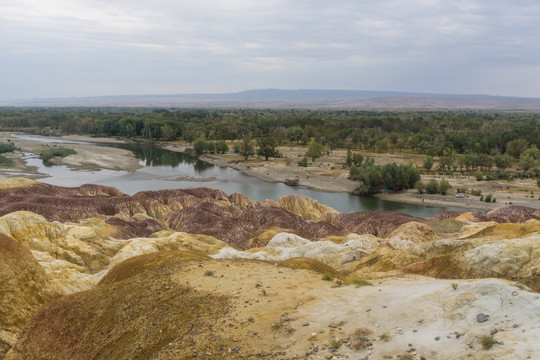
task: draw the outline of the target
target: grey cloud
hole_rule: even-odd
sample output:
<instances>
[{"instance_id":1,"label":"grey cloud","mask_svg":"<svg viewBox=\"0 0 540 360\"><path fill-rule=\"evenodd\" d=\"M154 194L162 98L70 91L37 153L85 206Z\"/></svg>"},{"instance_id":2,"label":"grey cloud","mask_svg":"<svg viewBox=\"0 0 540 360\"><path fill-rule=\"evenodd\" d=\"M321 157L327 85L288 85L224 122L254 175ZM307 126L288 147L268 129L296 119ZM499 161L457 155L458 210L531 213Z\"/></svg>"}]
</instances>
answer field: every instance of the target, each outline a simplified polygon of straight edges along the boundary
<instances>
[{"instance_id":1,"label":"grey cloud","mask_svg":"<svg viewBox=\"0 0 540 360\"><path fill-rule=\"evenodd\" d=\"M4 0L0 5L0 66L4 79L0 91L0 99L23 97L80 96L92 95L236 91L252 88L316 88L375 89L469 93L473 92L540 97L540 71L536 60L539 56L540 6L535 1L395 0L364 1L346 0L331 1L315 0L201 0L197 1L53 0L34 1Z\"/></svg>"}]
</instances>

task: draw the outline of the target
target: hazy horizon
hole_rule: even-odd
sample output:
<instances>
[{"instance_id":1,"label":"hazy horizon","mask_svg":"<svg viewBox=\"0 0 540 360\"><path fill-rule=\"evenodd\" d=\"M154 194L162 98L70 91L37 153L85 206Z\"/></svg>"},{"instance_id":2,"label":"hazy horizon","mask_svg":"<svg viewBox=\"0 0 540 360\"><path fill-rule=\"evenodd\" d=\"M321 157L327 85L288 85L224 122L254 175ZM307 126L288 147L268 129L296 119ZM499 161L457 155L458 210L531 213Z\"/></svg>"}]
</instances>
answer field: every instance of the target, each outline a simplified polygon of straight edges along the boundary
<instances>
[{"instance_id":1,"label":"hazy horizon","mask_svg":"<svg viewBox=\"0 0 540 360\"><path fill-rule=\"evenodd\" d=\"M0 100L110 96L127 95L212 94L234 93L255 89L287 89L356 90L504 96L540 98L540 47L540 3L530 0L517 2L506 0L491 2L480 0L410 0L405 7L399 0L362 1L278 0L163 1L119 0L57 0L29 1L5 0L0 3L0 73L2 77Z\"/></svg>"}]
</instances>

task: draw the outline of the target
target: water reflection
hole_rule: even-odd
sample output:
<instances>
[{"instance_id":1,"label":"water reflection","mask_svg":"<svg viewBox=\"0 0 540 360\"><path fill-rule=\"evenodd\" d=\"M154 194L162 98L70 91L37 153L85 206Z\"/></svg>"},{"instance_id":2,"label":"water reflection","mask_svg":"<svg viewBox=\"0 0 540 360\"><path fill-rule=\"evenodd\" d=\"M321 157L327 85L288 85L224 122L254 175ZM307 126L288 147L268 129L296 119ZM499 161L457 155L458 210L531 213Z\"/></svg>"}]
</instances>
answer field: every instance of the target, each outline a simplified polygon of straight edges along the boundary
<instances>
[{"instance_id":1,"label":"water reflection","mask_svg":"<svg viewBox=\"0 0 540 360\"><path fill-rule=\"evenodd\" d=\"M129 143L131 144L94 144L102 146L117 147L132 151L144 167L132 172L106 170L92 171L76 171L63 166L52 166L45 164L36 156L27 158L27 165L37 167L39 172L51 176L40 181L55 185L68 186L79 186L85 183L93 183L116 187L125 193L132 194L140 191L196 187L203 186L218 188L229 194L236 192L245 194L257 201L268 199L278 200L281 196L289 194L298 194L308 196L341 212L379 210L398 211L421 217L428 217L449 209L441 207L431 207L422 205L408 204L380 200L376 198L354 196L347 193L330 193L312 190L300 187L291 187L281 183L269 183L247 176L232 168L215 166L179 152L175 152L142 144ZM56 143L55 139L39 138L43 142ZM25 140L33 140L35 136L25 135Z\"/></svg>"}]
</instances>

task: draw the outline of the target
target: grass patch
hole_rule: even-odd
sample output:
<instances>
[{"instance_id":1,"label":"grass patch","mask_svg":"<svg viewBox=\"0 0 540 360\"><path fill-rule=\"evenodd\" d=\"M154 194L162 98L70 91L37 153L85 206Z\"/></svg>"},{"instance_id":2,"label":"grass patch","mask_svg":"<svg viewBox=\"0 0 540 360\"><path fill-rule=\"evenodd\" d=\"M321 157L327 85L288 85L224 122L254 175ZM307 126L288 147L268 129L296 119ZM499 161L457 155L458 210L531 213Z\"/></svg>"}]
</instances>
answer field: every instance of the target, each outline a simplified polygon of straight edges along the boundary
<instances>
[{"instance_id":1,"label":"grass patch","mask_svg":"<svg viewBox=\"0 0 540 360\"><path fill-rule=\"evenodd\" d=\"M387 333L383 333L379 335L379 339L386 342L390 340L391 336Z\"/></svg>"},{"instance_id":2,"label":"grass patch","mask_svg":"<svg viewBox=\"0 0 540 360\"><path fill-rule=\"evenodd\" d=\"M458 288L458 284L457 283L453 283L451 284L453 289L456 290Z\"/></svg>"},{"instance_id":3,"label":"grass patch","mask_svg":"<svg viewBox=\"0 0 540 360\"><path fill-rule=\"evenodd\" d=\"M330 341L330 345L335 349L339 349L341 347L342 343L342 342L335 339L333 339Z\"/></svg>"},{"instance_id":4,"label":"grass patch","mask_svg":"<svg viewBox=\"0 0 540 360\"><path fill-rule=\"evenodd\" d=\"M15 164L13 160L9 159L2 155L0 155L0 166L5 167L13 167Z\"/></svg>"},{"instance_id":5,"label":"grass patch","mask_svg":"<svg viewBox=\"0 0 540 360\"><path fill-rule=\"evenodd\" d=\"M482 347L487 350L488 349L489 349L494 345L495 341L494 337L491 334L490 336L484 335L483 337L482 335L481 341Z\"/></svg>"},{"instance_id":6,"label":"grass patch","mask_svg":"<svg viewBox=\"0 0 540 360\"><path fill-rule=\"evenodd\" d=\"M324 275L323 273L322 280L329 281L333 281L334 279L334 277L329 273L325 273Z\"/></svg>"},{"instance_id":7,"label":"grass patch","mask_svg":"<svg viewBox=\"0 0 540 360\"><path fill-rule=\"evenodd\" d=\"M374 285L370 282L366 280L360 279L356 279L352 281L352 284L356 285L357 287L366 286L372 286Z\"/></svg>"},{"instance_id":8,"label":"grass patch","mask_svg":"<svg viewBox=\"0 0 540 360\"><path fill-rule=\"evenodd\" d=\"M206 272L205 270L204 276L214 276L215 272L214 274L214 271L208 270Z\"/></svg>"},{"instance_id":9,"label":"grass patch","mask_svg":"<svg viewBox=\"0 0 540 360\"><path fill-rule=\"evenodd\" d=\"M44 161L48 161L54 157L67 157L65 156L76 154L76 152L74 149L63 147L53 147L55 148L50 148L45 150L41 153L41 157Z\"/></svg>"}]
</instances>

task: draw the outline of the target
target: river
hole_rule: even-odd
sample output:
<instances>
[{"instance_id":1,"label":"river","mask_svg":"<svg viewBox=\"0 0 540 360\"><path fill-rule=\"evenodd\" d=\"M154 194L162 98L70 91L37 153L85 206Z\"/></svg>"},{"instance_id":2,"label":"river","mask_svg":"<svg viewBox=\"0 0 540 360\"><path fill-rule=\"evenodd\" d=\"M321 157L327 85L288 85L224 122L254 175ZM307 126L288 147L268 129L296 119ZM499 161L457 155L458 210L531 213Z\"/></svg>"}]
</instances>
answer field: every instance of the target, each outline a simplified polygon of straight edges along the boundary
<instances>
[{"instance_id":1,"label":"river","mask_svg":"<svg viewBox=\"0 0 540 360\"><path fill-rule=\"evenodd\" d=\"M117 171L103 169L95 171L75 170L63 165L44 163L36 154L25 153L24 159L27 165L36 167L38 172L50 176L37 181L54 185L74 187L87 183L92 183L116 187L126 194L134 194L140 191L168 189L179 189L202 186L217 188L229 194L236 192L242 193L257 201L268 199L278 200L280 196L291 194L305 195L342 212L382 210L397 211L420 217L429 217L443 211L456 209L401 203L381 200L376 198L355 196L347 193L334 193L317 191L302 187L293 187L280 183L266 182L246 175L232 168L212 165L181 153L142 144L133 143L117 144L83 143L100 146L119 147L133 152L143 167L133 172ZM80 142L63 140L30 135L12 134L16 137L27 140L57 144L82 143Z\"/></svg>"}]
</instances>

